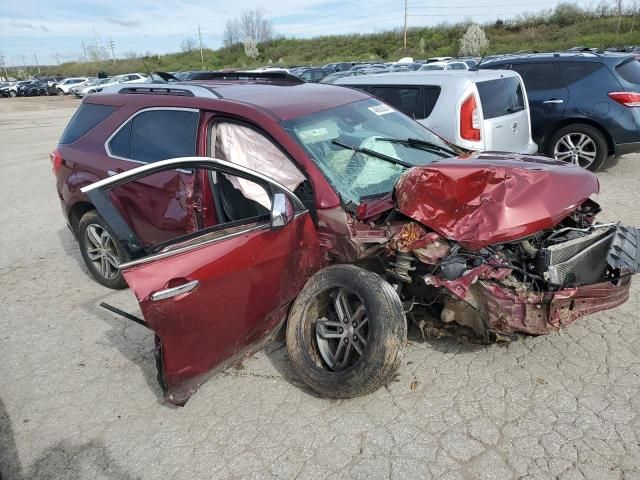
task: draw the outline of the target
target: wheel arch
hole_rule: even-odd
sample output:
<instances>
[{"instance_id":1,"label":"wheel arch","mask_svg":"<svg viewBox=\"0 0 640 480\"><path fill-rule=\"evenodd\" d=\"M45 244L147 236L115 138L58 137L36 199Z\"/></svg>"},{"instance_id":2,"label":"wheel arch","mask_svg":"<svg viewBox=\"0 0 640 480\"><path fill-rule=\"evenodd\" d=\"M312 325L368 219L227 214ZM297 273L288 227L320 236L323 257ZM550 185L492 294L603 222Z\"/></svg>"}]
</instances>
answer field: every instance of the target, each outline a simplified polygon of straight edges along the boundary
<instances>
[{"instance_id":1,"label":"wheel arch","mask_svg":"<svg viewBox=\"0 0 640 480\"><path fill-rule=\"evenodd\" d=\"M569 125L580 124L590 126L597 129L604 137L607 143L607 156L612 156L615 152L615 144L612 136L601 124L591 119L579 117L574 117L570 118L566 118L557 123L545 132L544 141L543 145L544 145L543 151L547 152L549 147L549 143L555 132Z\"/></svg>"},{"instance_id":2,"label":"wheel arch","mask_svg":"<svg viewBox=\"0 0 640 480\"><path fill-rule=\"evenodd\" d=\"M92 210L95 210L95 206L89 202L83 201L77 201L69 210L68 217L68 221L71 228L74 234L77 235L77 228L81 218L88 212Z\"/></svg>"}]
</instances>

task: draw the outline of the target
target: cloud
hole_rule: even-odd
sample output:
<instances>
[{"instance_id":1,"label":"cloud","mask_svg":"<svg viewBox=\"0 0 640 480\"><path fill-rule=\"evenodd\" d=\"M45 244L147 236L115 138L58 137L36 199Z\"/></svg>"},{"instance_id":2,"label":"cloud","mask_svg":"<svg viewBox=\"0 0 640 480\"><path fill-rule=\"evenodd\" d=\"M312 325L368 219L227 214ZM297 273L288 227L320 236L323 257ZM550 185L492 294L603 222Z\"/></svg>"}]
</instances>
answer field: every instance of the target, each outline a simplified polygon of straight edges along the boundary
<instances>
[{"instance_id":1,"label":"cloud","mask_svg":"<svg viewBox=\"0 0 640 480\"><path fill-rule=\"evenodd\" d=\"M140 26L142 22L140 20L136 19L128 21L129 20L125 20L113 18L107 18L107 22L118 25L123 27L132 28Z\"/></svg>"},{"instance_id":2,"label":"cloud","mask_svg":"<svg viewBox=\"0 0 640 480\"><path fill-rule=\"evenodd\" d=\"M38 30L38 29L45 32L49 32L49 30L46 26L42 24L38 25L31 23L16 20L12 20L8 25L17 28L33 30Z\"/></svg>"}]
</instances>

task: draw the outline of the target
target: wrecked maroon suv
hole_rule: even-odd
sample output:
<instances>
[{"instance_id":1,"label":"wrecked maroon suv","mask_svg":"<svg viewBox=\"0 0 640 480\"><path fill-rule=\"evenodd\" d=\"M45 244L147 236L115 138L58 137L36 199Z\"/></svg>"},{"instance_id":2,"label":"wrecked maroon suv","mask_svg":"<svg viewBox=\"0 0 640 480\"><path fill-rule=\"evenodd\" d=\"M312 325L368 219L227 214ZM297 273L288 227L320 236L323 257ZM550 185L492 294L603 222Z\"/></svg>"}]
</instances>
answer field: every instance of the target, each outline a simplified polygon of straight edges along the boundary
<instances>
[{"instance_id":1,"label":"wrecked maroon suv","mask_svg":"<svg viewBox=\"0 0 640 480\"><path fill-rule=\"evenodd\" d=\"M285 324L289 359L304 382L323 396L345 398L369 393L388 382L399 366L410 320L428 334L450 334L487 342L512 339L519 334L544 334L560 329L587 314L617 306L628 299L631 275L639 270L638 230L611 223L597 223L598 205L588 197L598 192L598 178L588 171L547 158L490 152L463 154L409 118L366 94L338 87L273 81L220 79L196 85L144 86L148 90L89 96L88 102L118 106L188 108L198 110L196 155L160 159L80 188L90 206L90 222L101 225L108 240L96 238L97 251L115 248L119 270L138 299L145 320L137 319L155 332L159 378L170 402L183 405L209 375L258 350ZM106 150L132 148L135 134L154 142L151 129L138 134L129 114L105 129ZM73 156L72 149L59 146L60 156ZM128 143L117 136L124 129Z\"/></svg>"}]
</instances>

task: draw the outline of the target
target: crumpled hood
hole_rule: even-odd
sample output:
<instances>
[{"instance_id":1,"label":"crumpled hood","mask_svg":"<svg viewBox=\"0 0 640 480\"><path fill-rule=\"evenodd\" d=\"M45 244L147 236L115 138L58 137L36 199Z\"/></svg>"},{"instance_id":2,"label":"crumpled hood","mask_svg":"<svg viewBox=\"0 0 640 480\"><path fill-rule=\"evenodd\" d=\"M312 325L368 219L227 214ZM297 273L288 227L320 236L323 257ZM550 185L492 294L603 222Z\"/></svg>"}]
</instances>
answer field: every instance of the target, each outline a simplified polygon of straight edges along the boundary
<instances>
[{"instance_id":1,"label":"crumpled hood","mask_svg":"<svg viewBox=\"0 0 640 480\"><path fill-rule=\"evenodd\" d=\"M403 174L396 184L395 193L398 210L409 217L427 226L448 239L456 241L471 249L479 249L488 245L518 240L542 230L551 228L565 218L593 194L599 192L599 182L594 174L581 168L541 156L528 156L509 153L487 152L476 152L464 158L449 159L410 169Z\"/></svg>"}]
</instances>

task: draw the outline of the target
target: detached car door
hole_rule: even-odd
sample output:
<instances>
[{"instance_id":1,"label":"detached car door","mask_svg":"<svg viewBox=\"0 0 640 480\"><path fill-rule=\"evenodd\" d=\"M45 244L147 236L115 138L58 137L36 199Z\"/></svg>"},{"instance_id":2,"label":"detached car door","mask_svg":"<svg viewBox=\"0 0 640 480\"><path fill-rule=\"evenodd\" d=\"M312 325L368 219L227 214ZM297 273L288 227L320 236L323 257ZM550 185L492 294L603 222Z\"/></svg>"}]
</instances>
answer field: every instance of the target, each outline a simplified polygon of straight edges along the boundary
<instances>
[{"instance_id":1,"label":"detached car door","mask_svg":"<svg viewBox=\"0 0 640 480\"><path fill-rule=\"evenodd\" d=\"M162 161L140 167L97 182L83 189L111 228L114 236L133 260L120 266L125 279L135 294L147 325L156 333L156 355L161 383L169 402L182 405L210 375L260 348L284 321L289 305L297 295L307 278L320 268L321 257L312 217L297 197L282 185L254 171L225 161L198 157ZM117 208L117 190L128 183L176 169L182 170L206 170L217 208L233 206L244 215L156 245L144 245L137 237ZM236 187L229 193L215 188L222 179Z\"/></svg>"}]
</instances>

